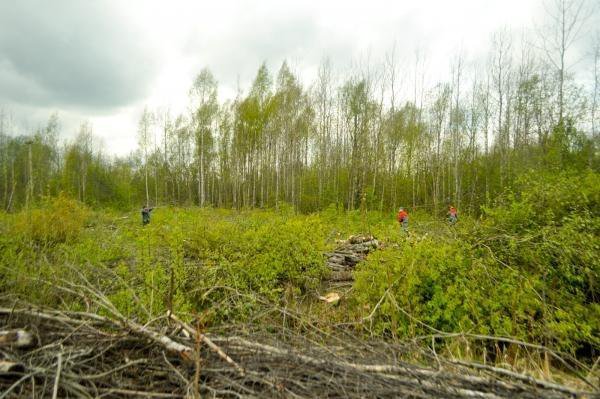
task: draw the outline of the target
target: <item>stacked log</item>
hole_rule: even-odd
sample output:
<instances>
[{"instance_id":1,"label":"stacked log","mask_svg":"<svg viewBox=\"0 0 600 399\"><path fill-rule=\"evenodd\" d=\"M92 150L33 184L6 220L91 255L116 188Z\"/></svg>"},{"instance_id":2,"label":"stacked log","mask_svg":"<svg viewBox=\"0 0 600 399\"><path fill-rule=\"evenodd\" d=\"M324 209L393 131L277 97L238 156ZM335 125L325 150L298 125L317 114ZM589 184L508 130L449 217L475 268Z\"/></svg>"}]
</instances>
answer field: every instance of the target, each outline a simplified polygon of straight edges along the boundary
<instances>
[{"instance_id":1,"label":"stacked log","mask_svg":"<svg viewBox=\"0 0 600 399\"><path fill-rule=\"evenodd\" d=\"M338 247L332 252L325 253L327 265L332 271L330 281L349 281L353 280L352 271L358 263L364 260L369 253L379 247L379 241L370 235L358 235L356 236L351 236L348 240L340 241Z\"/></svg>"}]
</instances>

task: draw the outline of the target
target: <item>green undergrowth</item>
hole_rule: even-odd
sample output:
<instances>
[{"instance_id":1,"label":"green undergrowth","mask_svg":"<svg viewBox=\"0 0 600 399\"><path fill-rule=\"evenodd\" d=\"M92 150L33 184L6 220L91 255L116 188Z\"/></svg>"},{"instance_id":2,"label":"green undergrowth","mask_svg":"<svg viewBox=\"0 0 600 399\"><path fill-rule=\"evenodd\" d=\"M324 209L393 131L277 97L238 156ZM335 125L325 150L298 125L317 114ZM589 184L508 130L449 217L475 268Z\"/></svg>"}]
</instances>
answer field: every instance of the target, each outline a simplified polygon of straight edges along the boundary
<instances>
[{"instance_id":1,"label":"green undergrowth","mask_svg":"<svg viewBox=\"0 0 600 399\"><path fill-rule=\"evenodd\" d=\"M485 209L484 216L479 220L462 221L454 228L448 228L448 234L417 235L375 253L357 268L352 295L353 319L362 321L360 326L371 335L405 338L432 336L461 332L475 336L511 337L519 340L541 344L577 356L595 360L600 349L600 205L600 178L598 174L573 175L565 173L545 176L527 176L522 179L518 190L499 198L496 205ZM480 345L479 350L494 350L497 341L488 341L489 345Z\"/></svg>"},{"instance_id":2,"label":"green undergrowth","mask_svg":"<svg viewBox=\"0 0 600 399\"><path fill-rule=\"evenodd\" d=\"M107 312L97 306L99 292L106 296L121 314L144 323L171 310L185 318L200 317L208 327L240 323L268 326L271 322L302 330L310 324L329 331L345 327L365 336L395 340L422 339L452 349L442 335L461 332L472 336L506 337L543 345L593 362L600 348L600 259L600 179L597 173L574 175L566 173L523 177L516 189L497 199L477 221L463 215L455 227L422 212L411 212L410 236L401 233L393 213L346 211L330 207L318 213L301 216L285 205L278 210L237 210L159 207L153 211L150 225L142 226L139 210L124 214L109 210L92 210L64 196L49 199L17 214L0 213L0 292L44 306ZM329 273L322 254L336 246L336 241L357 233L374 234L384 245L356 268L355 283L338 306L325 305L315 298L327 289L323 282ZM467 350L480 359L483 351L499 351L496 341L477 344L471 340ZM306 323L274 309L274 305L298 314Z\"/></svg>"},{"instance_id":3,"label":"green undergrowth","mask_svg":"<svg viewBox=\"0 0 600 399\"><path fill-rule=\"evenodd\" d=\"M120 311L129 317L150 318L171 309L182 313L210 311L216 321L245 319L257 308L242 299L255 294L275 302L287 287L293 287L298 295L316 288L327 272L322 253L327 247L327 235L332 233L319 215L303 216L287 211L240 211L192 208L188 209L160 208L153 212L151 225L142 226L138 212L125 215L107 212L92 212L71 200L61 199L18 214L1 216L2 237L0 243L3 256L0 284L4 292L20 295L32 301L52 305L60 305L67 298L71 307L80 308L86 304L67 290L71 281L88 284L107 295ZM220 303L231 300L233 291L240 300L235 303ZM51 225L59 226L58 231L52 230Z\"/></svg>"}]
</instances>

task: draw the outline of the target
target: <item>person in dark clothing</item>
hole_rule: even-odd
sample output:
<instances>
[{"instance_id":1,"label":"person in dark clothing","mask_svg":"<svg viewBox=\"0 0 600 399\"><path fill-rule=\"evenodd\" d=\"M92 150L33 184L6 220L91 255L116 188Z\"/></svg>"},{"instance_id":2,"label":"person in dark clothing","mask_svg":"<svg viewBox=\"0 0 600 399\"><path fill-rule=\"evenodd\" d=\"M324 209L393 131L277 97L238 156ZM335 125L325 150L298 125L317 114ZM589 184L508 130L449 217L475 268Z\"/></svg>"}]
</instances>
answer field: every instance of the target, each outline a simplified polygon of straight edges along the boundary
<instances>
[{"instance_id":1,"label":"person in dark clothing","mask_svg":"<svg viewBox=\"0 0 600 399\"><path fill-rule=\"evenodd\" d=\"M145 205L144 205L141 212L142 214L142 220L144 226L150 222L150 212L154 209Z\"/></svg>"}]
</instances>

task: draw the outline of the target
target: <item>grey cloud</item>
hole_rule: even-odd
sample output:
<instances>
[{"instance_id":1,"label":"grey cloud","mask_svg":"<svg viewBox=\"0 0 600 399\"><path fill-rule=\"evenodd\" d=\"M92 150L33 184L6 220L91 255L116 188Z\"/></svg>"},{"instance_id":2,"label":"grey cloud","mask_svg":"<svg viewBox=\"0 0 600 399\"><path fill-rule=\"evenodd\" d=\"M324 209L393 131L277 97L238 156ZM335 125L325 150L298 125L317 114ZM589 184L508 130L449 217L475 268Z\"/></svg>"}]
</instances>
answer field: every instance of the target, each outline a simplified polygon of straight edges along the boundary
<instances>
[{"instance_id":1,"label":"grey cloud","mask_svg":"<svg viewBox=\"0 0 600 399\"><path fill-rule=\"evenodd\" d=\"M107 1L43 0L0 1L0 100L11 103L27 103L31 105L85 108L101 112L130 103L144 96L156 69L149 50L142 47L140 34L129 27L126 21L115 12Z\"/></svg>"},{"instance_id":2,"label":"grey cloud","mask_svg":"<svg viewBox=\"0 0 600 399\"><path fill-rule=\"evenodd\" d=\"M307 65L318 64L323 57L328 56L338 60L345 56L349 58L351 54L351 45L343 38L336 37L335 33L322 28L308 12L298 12L292 13L283 11L270 13L240 13L237 18L227 22L230 26L216 37L212 37L197 31L192 34L184 52L198 54L197 69L207 65L218 78L221 85L236 88L238 76L243 89L249 87L262 61L266 61L273 77L284 60L296 64Z\"/></svg>"},{"instance_id":3,"label":"grey cloud","mask_svg":"<svg viewBox=\"0 0 600 399\"><path fill-rule=\"evenodd\" d=\"M361 32L377 31L382 28L382 22L362 21L355 16L356 29L348 35L332 27L327 26L326 20L319 22L310 8L288 11L283 4L280 8L270 12L251 12L244 10L237 13L236 17L222 22L228 25L215 37L209 32L194 31L183 51L187 53L198 54L197 69L208 66L218 78L220 85L235 89L238 78L242 88L247 89L251 83L261 63L266 61L273 77L285 59L296 69L314 68L325 58L331 59L335 68L347 69L356 58L365 55L357 51L355 39L360 38ZM409 16L402 15L392 21L387 21L384 31L390 35L386 37L378 36L373 44L377 54L391 50L394 42L404 49L404 53L412 56L414 49L414 37L399 36L402 29L418 30Z\"/></svg>"}]
</instances>

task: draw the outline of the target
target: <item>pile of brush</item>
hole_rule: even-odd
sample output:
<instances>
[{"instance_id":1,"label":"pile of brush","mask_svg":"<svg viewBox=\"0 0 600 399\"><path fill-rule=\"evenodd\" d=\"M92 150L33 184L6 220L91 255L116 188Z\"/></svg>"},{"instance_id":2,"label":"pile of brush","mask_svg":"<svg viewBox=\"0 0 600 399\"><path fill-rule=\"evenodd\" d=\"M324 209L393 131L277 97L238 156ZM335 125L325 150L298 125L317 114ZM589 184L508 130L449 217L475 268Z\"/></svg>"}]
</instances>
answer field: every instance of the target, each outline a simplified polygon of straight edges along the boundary
<instances>
[{"instance_id":1,"label":"pile of brush","mask_svg":"<svg viewBox=\"0 0 600 399\"><path fill-rule=\"evenodd\" d=\"M382 342L367 342L356 339L317 335L310 331L294 334L288 330L277 332L276 326L267 331L244 332L248 326L238 326L231 332L210 333L168 314L143 324L116 314L108 316L90 312L77 312L35 308L25 304L14 304L0 308L0 325L5 334L0 334L0 398L115 398L135 397L154 398L195 398L199 397L240 398L279 398L283 397L306 398L362 398L367 397L390 398L403 397L422 398L592 398L597 394L580 392L558 384L539 380L512 371L480 364L455 361L418 347L404 344L393 345ZM412 359L420 352L420 365L401 360L405 355Z\"/></svg>"}]
</instances>

